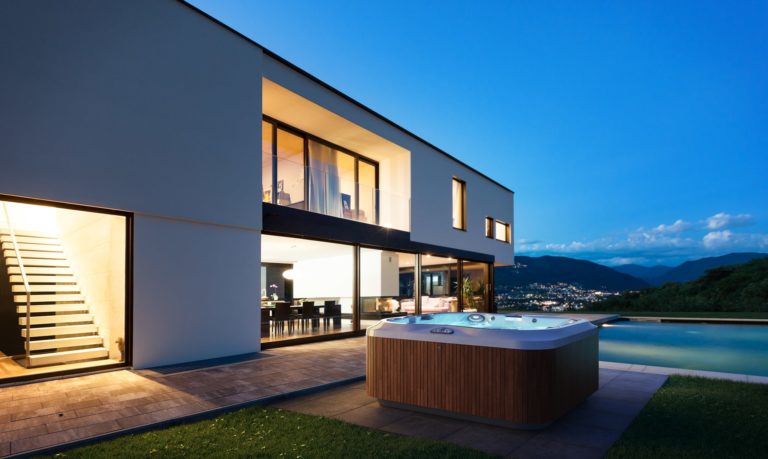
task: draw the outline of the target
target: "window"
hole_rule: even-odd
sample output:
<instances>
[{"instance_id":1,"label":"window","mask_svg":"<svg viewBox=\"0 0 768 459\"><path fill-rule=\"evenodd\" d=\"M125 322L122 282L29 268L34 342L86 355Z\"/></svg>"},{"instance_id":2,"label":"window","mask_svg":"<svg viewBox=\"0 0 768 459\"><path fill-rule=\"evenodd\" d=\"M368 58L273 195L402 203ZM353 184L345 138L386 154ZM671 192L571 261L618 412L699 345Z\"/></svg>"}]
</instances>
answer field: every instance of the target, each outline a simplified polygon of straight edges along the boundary
<instances>
[{"instance_id":1,"label":"window","mask_svg":"<svg viewBox=\"0 0 768 459\"><path fill-rule=\"evenodd\" d=\"M262 122L262 163L263 201L329 215L375 224L379 223L378 163L357 154L295 129L276 120L269 118Z\"/></svg>"},{"instance_id":2,"label":"window","mask_svg":"<svg viewBox=\"0 0 768 459\"><path fill-rule=\"evenodd\" d=\"M510 225L501 221L496 220L495 225L495 238L500 241L509 243L511 239Z\"/></svg>"},{"instance_id":3,"label":"window","mask_svg":"<svg viewBox=\"0 0 768 459\"><path fill-rule=\"evenodd\" d=\"M452 185L452 221L453 227L457 229L466 230L466 183L456 178L453 178Z\"/></svg>"},{"instance_id":4,"label":"window","mask_svg":"<svg viewBox=\"0 0 768 459\"><path fill-rule=\"evenodd\" d=\"M263 202L267 202L271 203L274 195L273 176L273 151L274 141L273 143L274 126L270 123L262 122L262 187L263 191L262 198Z\"/></svg>"},{"instance_id":5,"label":"window","mask_svg":"<svg viewBox=\"0 0 768 459\"><path fill-rule=\"evenodd\" d=\"M485 236L488 238L494 238L494 219L491 217L486 217L485 220Z\"/></svg>"}]
</instances>

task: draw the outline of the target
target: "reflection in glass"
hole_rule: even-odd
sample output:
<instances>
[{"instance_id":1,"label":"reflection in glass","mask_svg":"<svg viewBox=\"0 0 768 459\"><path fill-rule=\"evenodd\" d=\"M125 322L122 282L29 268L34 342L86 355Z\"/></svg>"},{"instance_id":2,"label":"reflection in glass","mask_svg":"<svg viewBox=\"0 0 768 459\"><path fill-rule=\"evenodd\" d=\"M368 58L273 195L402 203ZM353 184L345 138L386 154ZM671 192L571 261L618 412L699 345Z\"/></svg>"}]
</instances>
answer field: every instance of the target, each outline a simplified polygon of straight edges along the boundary
<instances>
[{"instance_id":1,"label":"reflection in glass","mask_svg":"<svg viewBox=\"0 0 768 459\"><path fill-rule=\"evenodd\" d=\"M422 291L421 304L421 313L447 312L458 312L458 261L452 258L446 258L428 255L423 255L422 259L421 286Z\"/></svg>"},{"instance_id":2,"label":"reflection in glass","mask_svg":"<svg viewBox=\"0 0 768 459\"><path fill-rule=\"evenodd\" d=\"M273 168L273 127L271 123L266 122L262 122L262 184L263 194L262 198L263 202L272 202L272 196L274 196L272 172Z\"/></svg>"},{"instance_id":3,"label":"reflection in glass","mask_svg":"<svg viewBox=\"0 0 768 459\"><path fill-rule=\"evenodd\" d=\"M288 132L281 129L277 129L277 180L275 194L277 204L298 208L304 208L304 139L301 137Z\"/></svg>"},{"instance_id":4,"label":"reflection in glass","mask_svg":"<svg viewBox=\"0 0 768 459\"><path fill-rule=\"evenodd\" d=\"M363 161L358 161L359 175L360 206L358 220L362 222L377 224L377 212L376 167L372 164Z\"/></svg>"},{"instance_id":5,"label":"reflection in glass","mask_svg":"<svg viewBox=\"0 0 768 459\"><path fill-rule=\"evenodd\" d=\"M415 264L416 254L361 248L360 255L360 290L361 318L364 327L372 325L372 321L414 313Z\"/></svg>"},{"instance_id":6,"label":"reflection in glass","mask_svg":"<svg viewBox=\"0 0 768 459\"><path fill-rule=\"evenodd\" d=\"M489 295L489 265L486 263L467 261L462 261L462 311L471 311L490 312Z\"/></svg>"}]
</instances>

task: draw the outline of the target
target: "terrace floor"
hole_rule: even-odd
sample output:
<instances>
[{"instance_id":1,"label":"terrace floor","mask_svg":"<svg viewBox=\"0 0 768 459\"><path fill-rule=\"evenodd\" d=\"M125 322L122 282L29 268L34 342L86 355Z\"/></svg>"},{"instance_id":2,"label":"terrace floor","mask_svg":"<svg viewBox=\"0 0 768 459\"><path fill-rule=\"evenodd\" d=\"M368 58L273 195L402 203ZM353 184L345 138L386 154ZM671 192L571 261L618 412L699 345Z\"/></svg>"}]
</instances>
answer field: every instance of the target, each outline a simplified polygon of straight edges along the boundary
<instances>
[{"instance_id":1,"label":"terrace floor","mask_svg":"<svg viewBox=\"0 0 768 459\"><path fill-rule=\"evenodd\" d=\"M668 377L664 375L600 368L600 388L586 402L558 421L541 430L516 430L467 421L381 406L376 399L365 395L365 382L359 382L316 393L276 402L271 406L302 413L334 418L350 423L400 434L450 442L496 455L517 458L602 458Z\"/></svg>"},{"instance_id":2,"label":"terrace floor","mask_svg":"<svg viewBox=\"0 0 768 459\"><path fill-rule=\"evenodd\" d=\"M175 421L208 415L254 403L270 403L289 409L335 417L346 421L400 433L438 438L479 449L519 457L597 457L613 443L669 374L678 373L730 378L742 376L601 362L600 389L586 403L557 423L542 431L516 431L379 407L377 402L366 396L361 382L365 371L365 337L265 350L242 361L206 362L205 366L187 365L149 370L122 370L9 386L0 387L0 457L34 452L164 425ZM744 377L747 381L768 383L768 378Z\"/></svg>"}]
</instances>

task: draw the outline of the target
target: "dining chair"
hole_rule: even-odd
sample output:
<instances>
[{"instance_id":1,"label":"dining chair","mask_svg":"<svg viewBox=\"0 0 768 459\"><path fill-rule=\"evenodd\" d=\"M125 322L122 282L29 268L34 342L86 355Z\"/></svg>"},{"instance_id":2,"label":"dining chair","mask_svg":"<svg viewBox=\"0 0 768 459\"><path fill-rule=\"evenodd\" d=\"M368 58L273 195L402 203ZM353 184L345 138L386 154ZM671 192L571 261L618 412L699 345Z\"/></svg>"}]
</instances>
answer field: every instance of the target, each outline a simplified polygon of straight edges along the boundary
<instances>
[{"instance_id":1,"label":"dining chair","mask_svg":"<svg viewBox=\"0 0 768 459\"><path fill-rule=\"evenodd\" d=\"M306 327L308 322L311 328L315 328L317 322L318 326L319 317L316 313L314 301L306 301L302 303L301 318L302 328Z\"/></svg>"},{"instance_id":2,"label":"dining chair","mask_svg":"<svg viewBox=\"0 0 768 459\"><path fill-rule=\"evenodd\" d=\"M261 337L269 337L270 333L271 321L271 316L270 309L262 308L261 311L261 323L260 327L261 331Z\"/></svg>"},{"instance_id":3,"label":"dining chair","mask_svg":"<svg viewBox=\"0 0 768 459\"><path fill-rule=\"evenodd\" d=\"M287 323L288 332L291 333L293 328L293 321L294 319L291 312L291 302L276 302L275 307L273 321L273 330L282 334L284 331Z\"/></svg>"}]
</instances>

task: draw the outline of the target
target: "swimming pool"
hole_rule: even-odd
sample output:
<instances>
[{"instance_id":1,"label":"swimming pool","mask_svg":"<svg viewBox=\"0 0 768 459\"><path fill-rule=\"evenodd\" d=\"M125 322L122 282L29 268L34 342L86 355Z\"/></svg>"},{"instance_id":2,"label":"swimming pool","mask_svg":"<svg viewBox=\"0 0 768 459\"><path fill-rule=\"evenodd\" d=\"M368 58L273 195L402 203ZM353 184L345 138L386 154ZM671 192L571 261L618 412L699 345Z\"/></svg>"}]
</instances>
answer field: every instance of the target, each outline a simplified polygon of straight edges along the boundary
<instances>
[{"instance_id":1,"label":"swimming pool","mask_svg":"<svg viewBox=\"0 0 768 459\"><path fill-rule=\"evenodd\" d=\"M755 325L704 324L621 321L603 325L600 330L599 349L600 360L636 364L768 376L768 326Z\"/></svg>"}]
</instances>

